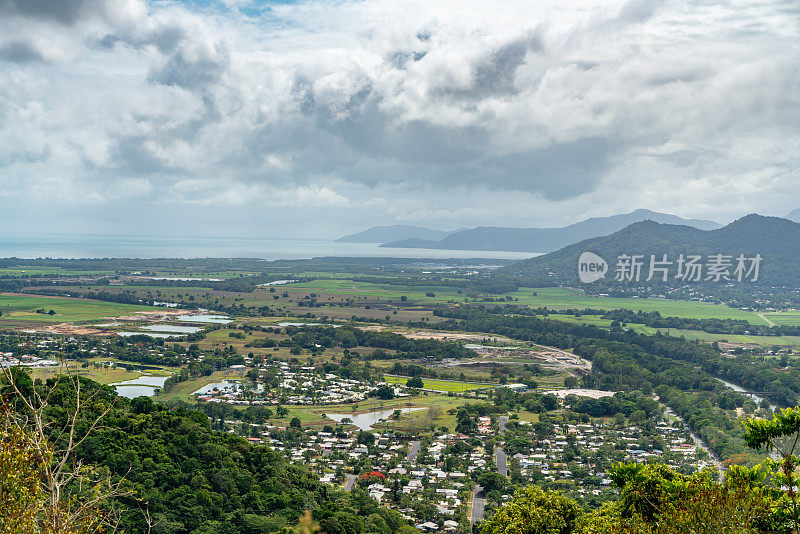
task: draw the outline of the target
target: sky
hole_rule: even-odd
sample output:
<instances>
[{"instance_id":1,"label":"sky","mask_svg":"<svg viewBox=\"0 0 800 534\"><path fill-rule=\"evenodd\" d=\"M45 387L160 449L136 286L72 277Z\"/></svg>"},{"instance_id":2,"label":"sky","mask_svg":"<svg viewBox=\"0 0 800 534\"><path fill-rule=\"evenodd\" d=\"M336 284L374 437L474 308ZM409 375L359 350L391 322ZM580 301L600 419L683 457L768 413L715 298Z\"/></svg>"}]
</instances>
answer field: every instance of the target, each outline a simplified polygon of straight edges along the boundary
<instances>
[{"instance_id":1,"label":"sky","mask_svg":"<svg viewBox=\"0 0 800 534\"><path fill-rule=\"evenodd\" d=\"M798 0L538 0L428 0L296 1L0 0L0 224L6 232L30 232L331 238L378 224L413 224L441 229L480 226L556 226L640 208L727 222L751 212L781 216L800 207L800 11Z\"/></svg>"}]
</instances>

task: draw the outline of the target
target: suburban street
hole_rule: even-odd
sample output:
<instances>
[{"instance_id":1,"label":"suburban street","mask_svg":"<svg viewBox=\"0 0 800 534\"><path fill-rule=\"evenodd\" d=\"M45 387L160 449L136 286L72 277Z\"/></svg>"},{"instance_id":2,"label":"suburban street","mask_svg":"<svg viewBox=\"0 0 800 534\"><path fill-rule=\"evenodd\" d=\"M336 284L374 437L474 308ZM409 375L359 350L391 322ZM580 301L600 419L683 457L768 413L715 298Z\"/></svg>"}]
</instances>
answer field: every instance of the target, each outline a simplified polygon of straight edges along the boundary
<instances>
[{"instance_id":1,"label":"suburban street","mask_svg":"<svg viewBox=\"0 0 800 534\"><path fill-rule=\"evenodd\" d=\"M500 434L503 434L505 431L505 426L508 422L509 419L508 416L500 416L498 419L498 425Z\"/></svg>"},{"instance_id":2,"label":"suburban street","mask_svg":"<svg viewBox=\"0 0 800 534\"><path fill-rule=\"evenodd\" d=\"M495 453L497 469L498 473L504 476L508 476L507 460L507 456L504 450L499 447L495 447Z\"/></svg>"},{"instance_id":3,"label":"suburban street","mask_svg":"<svg viewBox=\"0 0 800 534\"><path fill-rule=\"evenodd\" d=\"M408 455L408 462L412 464L416 462L416 459L420 450L421 442L419 441L412 441L410 449Z\"/></svg>"},{"instance_id":4,"label":"suburban street","mask_svg":"<svg viewBox=\"0 0 800 534\"><path fill-rule=\"evenodd\" d=\"M346 474L345 477L346 477L346 481L344 486L344 490L347 491L351 491L354 486L357 479L357 476L353 474Z\"/></svg>"},{"instance_id":5,"label":"suburban street","mask_svg":"<svg viewBox=\"0 0 800 534\"><path fill-rule=\"evenodd\" d=\"M474 524L481 520L482 520L484 514L485 498L484 488L478 485L476 485L474 490L472 502L472 509L470 517L470 523Z\"/></svg>"}]
</instances>

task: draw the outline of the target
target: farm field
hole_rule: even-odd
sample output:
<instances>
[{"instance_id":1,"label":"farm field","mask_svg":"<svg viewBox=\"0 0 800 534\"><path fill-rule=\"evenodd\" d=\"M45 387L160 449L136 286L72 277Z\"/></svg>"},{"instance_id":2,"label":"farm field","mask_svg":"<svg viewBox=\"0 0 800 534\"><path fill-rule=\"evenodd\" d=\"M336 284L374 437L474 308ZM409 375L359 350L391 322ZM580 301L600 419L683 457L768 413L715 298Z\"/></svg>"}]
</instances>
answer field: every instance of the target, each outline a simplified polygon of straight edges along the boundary
<instances>
[{"instance_id":1,"label":"farm field","mask_svg":"<svg viewBox=\"0 0 800 534\"><path fill-rule=\"evenodd\" d=\"M515 304L558 309L578 308L611 309L628 309L636 311L641 310L647 312L658 311L663 316L691 318L698 318L743 319L755 324L764 324L763 320L756 313L744 311L726 306L706 303L663 299L594 297L588 296L577 290L566 288L521 288L518 292L505 294L518 299Z\"/></svg>"},{"instance_id":2,"label":"farm field","mask_svg":"<svg viewBox=\"0 0 800 534\"><path fill-rule=\"evenodd\" d=\"M124 304L94 300L60 297L54 297L19 294L0 294L0 327L5 325L12 326L21 323L47 323L76 322L92 320L107 317L116 317L144 311L153 311L154 307ZM53 310L55 315L36 313L36 309Z\"/></svg>"},{"instance_id":3,"label":"farm field","mask_svg":"<svg viewBox=\"0 0 800 534\"><path fill-rule=\"evenodd\" d=\"M789 312L779 312L765 313L762 315L778 326L800 326L800 312L794 311Z\"/></svg>"},{"instance_id":4,"label":"farm field","mask_svg":"<svg viewBox=\"0 0 800 534\"><path fill-rule=\"evenodd\" d=\"M409 299L420 302L445 302L449 300L466 300L465 295L459 294L457 289L444 286L424 286L426 287L362 282L355 282L348 280L319 279L308 282L287 284L279 287L287 289L302 289L307 291L340 294L348 294L354 296L361 296L394 300L399 300L401 296L405 296ZM434 293L433 297L427 296L427 293Z\"/></svg>"}]
</instances>

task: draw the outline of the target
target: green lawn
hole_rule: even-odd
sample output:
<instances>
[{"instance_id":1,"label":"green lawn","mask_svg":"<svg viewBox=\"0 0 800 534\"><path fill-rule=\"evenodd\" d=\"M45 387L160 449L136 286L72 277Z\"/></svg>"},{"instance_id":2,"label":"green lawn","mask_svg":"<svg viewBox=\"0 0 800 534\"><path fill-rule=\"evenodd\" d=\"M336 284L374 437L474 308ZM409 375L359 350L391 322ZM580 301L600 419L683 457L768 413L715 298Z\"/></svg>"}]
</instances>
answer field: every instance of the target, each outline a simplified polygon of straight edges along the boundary
<instances>
[{"instance_id":1,"label":"green lawn","mask_svg":"<svg viewBox=\"0 0 800 534\"><path fill-rule=\"evenodd\" d=\"M52 297L17 294L0 294L0 327L5 322L14 322L51 323L87 321L104 317L111 317L131 314L140 311L153 311L154 307L113 303L94 300L78 299L63 297ZM56 315L41 314L36 313L36 309L54 310Z\"/></svg>"},{"instance_id":2,"label":"green lawn","mask_svg":"<svg viewBox=\"0 0 800 534\"><path fill-rule=\"evenodd\" d=\"M488 387L496 387L498 384L486 383L481 383L441 380L423 378L424 388L437 391L448 392L462 392L470 390L487 388ZM390 375L384 375L385 382L405 385L409 377Z\"/></svg>"}]
</instances>

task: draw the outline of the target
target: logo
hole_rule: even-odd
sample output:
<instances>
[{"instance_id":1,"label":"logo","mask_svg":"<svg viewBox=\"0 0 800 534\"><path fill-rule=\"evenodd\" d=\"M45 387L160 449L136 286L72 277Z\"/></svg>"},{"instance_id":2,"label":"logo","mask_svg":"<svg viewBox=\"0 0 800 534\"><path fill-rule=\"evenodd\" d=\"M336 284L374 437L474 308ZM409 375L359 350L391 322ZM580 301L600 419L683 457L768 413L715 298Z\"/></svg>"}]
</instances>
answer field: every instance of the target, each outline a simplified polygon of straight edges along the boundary
<instances>
[{"instance_id":1,"label":"logo","mask_svg":"<svg viewBox=\"0 0 800 534\"><path fill-rule=\"evenodd\" d=\"M604 278L608 270L608 264L603 258L594 253L586 251L581 254L578 261L578 272L579 278L582 283L591 283Z\"/></svg>"}]
</instances>

